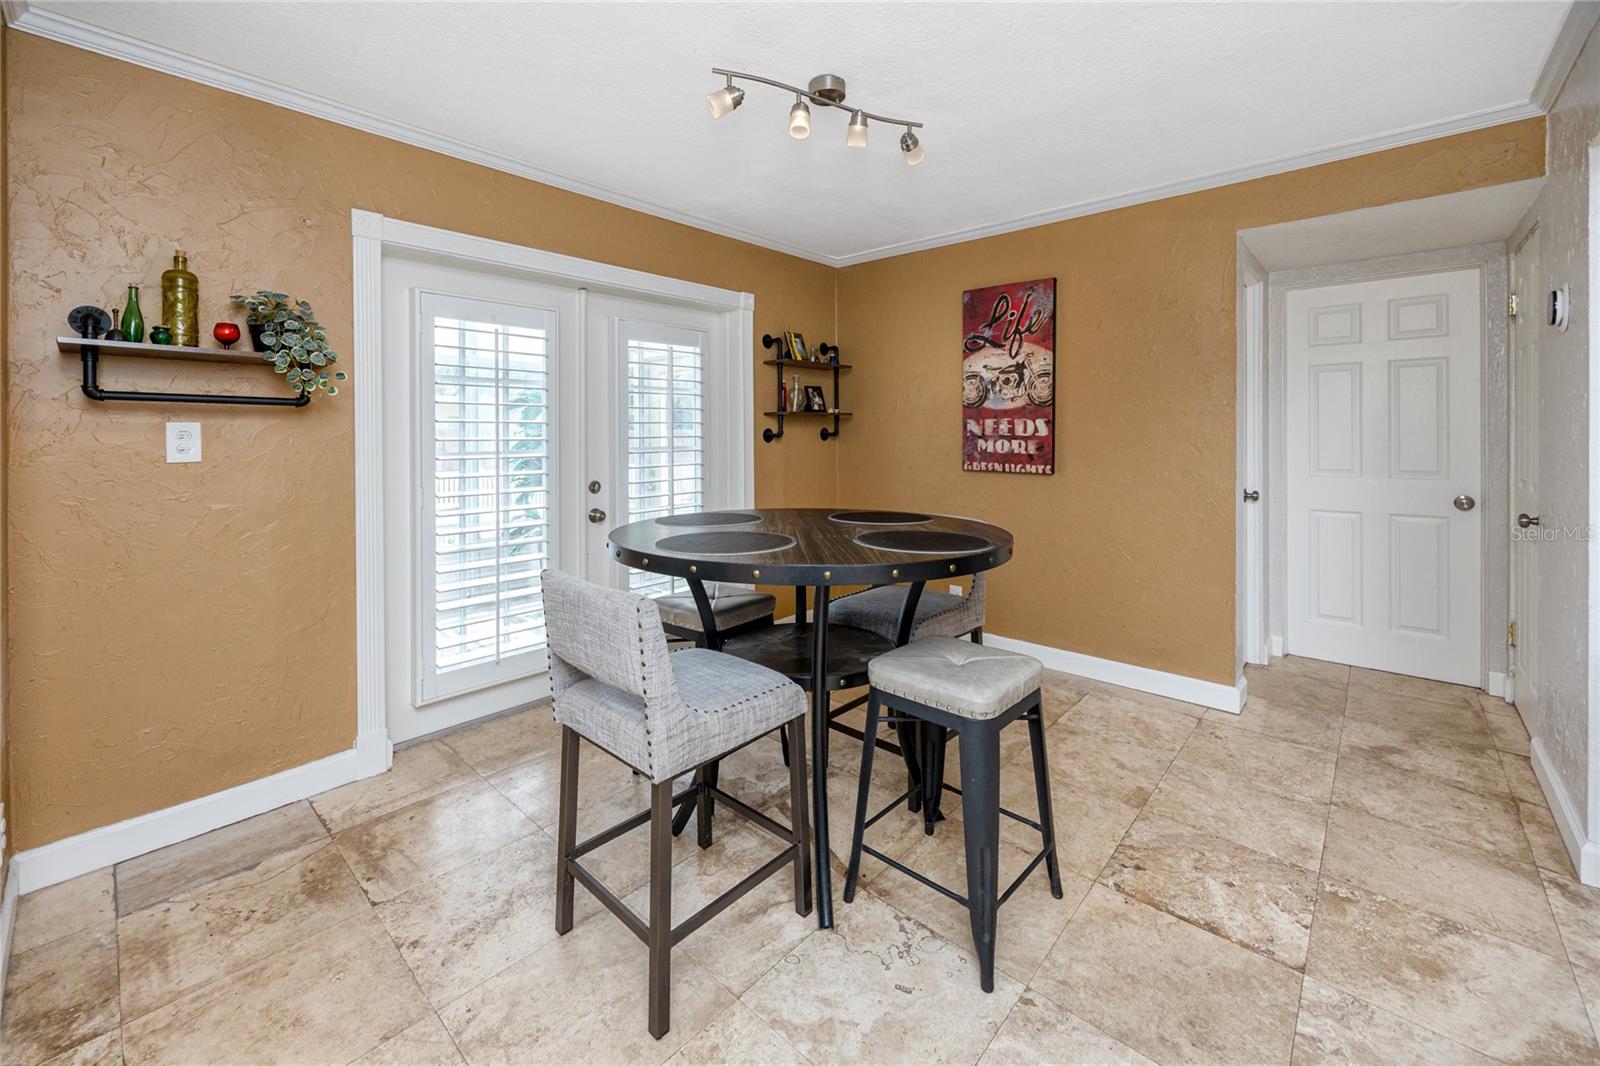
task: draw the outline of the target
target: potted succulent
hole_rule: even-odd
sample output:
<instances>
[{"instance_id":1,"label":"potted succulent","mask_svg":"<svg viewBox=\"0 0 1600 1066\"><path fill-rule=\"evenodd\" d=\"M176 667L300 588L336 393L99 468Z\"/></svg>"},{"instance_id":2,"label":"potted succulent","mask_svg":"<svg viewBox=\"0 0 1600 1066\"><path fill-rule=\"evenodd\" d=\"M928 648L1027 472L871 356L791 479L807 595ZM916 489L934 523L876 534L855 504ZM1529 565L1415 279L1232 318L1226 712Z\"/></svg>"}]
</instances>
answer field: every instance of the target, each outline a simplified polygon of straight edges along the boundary
<instances>
[{"instance_id":1,"label":"potted succulent","mask_svg":"<svg viewBox=\"0 0 1600 1066\"><path fill-rule=\"evenodd\" d=\"M347 374L331 366L338 361L337 353L327 345L326 333L316 320L310 304L302 300L293 300L285 293L262 290L250 295L234 294L231 299L245 308L249 332L255 349L263 354L263 358L274 363L276 372L283 374L296 394L309 394L320 390L331 396L338 393L337 383L346 380Z\"/></svg>"}]
</instances>

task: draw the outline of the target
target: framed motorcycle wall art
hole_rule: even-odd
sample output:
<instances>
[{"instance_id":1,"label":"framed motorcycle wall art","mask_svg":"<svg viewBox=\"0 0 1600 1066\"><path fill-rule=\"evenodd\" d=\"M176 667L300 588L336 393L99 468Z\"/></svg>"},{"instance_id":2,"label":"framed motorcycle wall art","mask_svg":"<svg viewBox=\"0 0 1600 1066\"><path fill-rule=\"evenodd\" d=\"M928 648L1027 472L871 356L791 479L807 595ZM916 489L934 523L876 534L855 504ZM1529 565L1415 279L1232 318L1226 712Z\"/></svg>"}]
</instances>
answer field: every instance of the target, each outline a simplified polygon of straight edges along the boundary
<instances>
[{"instance_id":1,"label":"framed motorcycle wall art","mask_svg":"<svg viewBox=\"0 0 1600 1066\"><path fill-rule=\"evenodd\" d=\"M963 295L963 470L1034 474L1054 474L1055 404L1054 369L1055 350L1055 278L1050 278L969 290Z\"/></svg>"}]
</instances>

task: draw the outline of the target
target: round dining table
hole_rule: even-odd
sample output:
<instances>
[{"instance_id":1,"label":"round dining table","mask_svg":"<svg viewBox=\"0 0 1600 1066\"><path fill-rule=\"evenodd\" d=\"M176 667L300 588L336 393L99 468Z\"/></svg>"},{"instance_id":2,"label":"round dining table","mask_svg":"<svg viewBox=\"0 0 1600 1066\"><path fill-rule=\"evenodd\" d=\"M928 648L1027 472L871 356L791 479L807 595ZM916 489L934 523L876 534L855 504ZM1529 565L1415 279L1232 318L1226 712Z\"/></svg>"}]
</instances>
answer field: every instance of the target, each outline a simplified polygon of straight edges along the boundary
<instances>
[{"instance_id":1,"label":"round dining table","mask_svg":"<svg viewBox=\"0 0 1600 1066\"><path fill-rule=\"evenodd\" d=\"M817 917L823 929L833 924L829 854L827 782L831 692L865 684L870 659L908 641L925 582L971 575L1003 565L1012 556L1013 538L1007 530L975 519L895 510L750 508L670 515L631 523L611 530L607 546L614 559L627 567L684 579L698 609L706 647L760 663L797 681L811 696L812 797ZM708 582L793 586L796 608L793 622L740 632L727 638L718 633ZM833 588L907 584L894 642L858 628L827 624L830 595Z\"/></svg>"}]
</instances>

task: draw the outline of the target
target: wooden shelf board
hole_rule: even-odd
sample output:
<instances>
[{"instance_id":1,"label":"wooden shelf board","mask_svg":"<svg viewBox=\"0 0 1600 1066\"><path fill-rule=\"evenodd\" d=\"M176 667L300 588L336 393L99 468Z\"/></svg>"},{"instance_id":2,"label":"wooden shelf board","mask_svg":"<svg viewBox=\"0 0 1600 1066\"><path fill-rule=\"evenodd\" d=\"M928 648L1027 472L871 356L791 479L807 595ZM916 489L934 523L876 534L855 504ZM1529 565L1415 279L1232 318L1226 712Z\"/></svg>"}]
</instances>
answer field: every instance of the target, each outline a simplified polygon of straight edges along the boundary
<instances>
[{"instance_id":1,"label":"wooden shelf board","mask_svg":"<svg viewBox=\"0 0 1600 1066\"><path fill-rule=\"evenodd\" d=\"M768 417L850 417L852 412L845 411L833 412L811 411L767 411L762 413Z\"/></svg>"},{"instance_id":2,"label":"wooden shelf board","mask_svg":"<svg viewBox=\"0 0 1600 1066\"><path fill-rule=\"evenodd\" d=\"M251 350L194 347L154 344L146 342L108 341L70 336L58 336L56 340L61 354L79 355L84 346L97 348L100 354L176 360L217 362L227 364L272 366L262 353Z\"/></svg>"},{"instance_id":3,"label":"wooden shelf board","mask_svg":"<svg viewBox=\"0 0 1600 1066\"><path fill-rule=\"evenodd\" d=\"M826 370L846 370L851 369L851 364L785 359L763 359L763 365L770 366L791 367Z\"/></svg>"}]
</instances>

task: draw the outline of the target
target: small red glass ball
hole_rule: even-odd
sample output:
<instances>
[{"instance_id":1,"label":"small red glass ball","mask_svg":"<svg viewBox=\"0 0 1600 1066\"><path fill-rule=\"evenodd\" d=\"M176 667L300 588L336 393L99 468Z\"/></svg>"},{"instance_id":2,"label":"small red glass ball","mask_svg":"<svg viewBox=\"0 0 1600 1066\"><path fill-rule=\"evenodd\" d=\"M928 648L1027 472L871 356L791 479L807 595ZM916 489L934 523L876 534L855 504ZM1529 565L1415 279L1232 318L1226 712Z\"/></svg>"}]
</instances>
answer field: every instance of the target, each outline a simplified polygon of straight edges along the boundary
<instances>
[{"instance_id":1,"label":"small red glass ball","mask_svg":"<svg viewBox=\"0 0 1600 1066\"><path fill-rule=\"evenodd\" d=\"M214 338L225 348L229 347L240 339L241 333L239 326L232 322L220 322L214 325L213 332Z\"/></svg>"}]
</instances>

